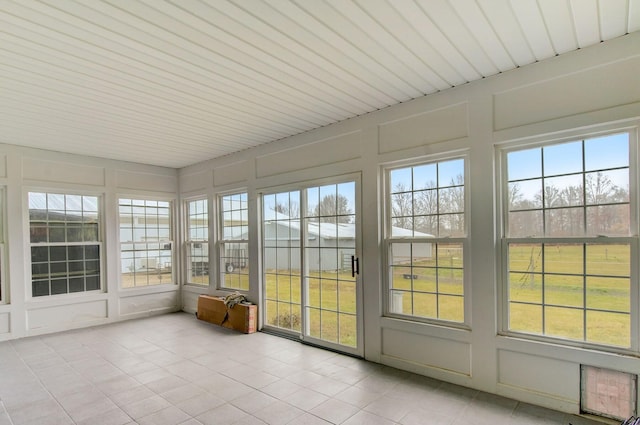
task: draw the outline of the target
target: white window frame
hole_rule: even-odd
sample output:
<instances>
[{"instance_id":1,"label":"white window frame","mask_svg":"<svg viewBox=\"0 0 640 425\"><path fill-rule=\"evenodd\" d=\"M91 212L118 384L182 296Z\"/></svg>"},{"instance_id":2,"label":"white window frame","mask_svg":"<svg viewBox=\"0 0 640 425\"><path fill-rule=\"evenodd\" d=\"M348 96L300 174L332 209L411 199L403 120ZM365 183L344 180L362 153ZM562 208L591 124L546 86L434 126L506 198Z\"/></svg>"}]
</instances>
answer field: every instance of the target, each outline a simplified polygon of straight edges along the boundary
<instances>
[{"instance_id":1,"label":"white window frame","mask_svg":"<svg viewBox=\"0 0 640 425\"><path fill-rule=\"evenodd\" d=\"M93 193L89 191L74 191L59 189L52 189L32 188L26 190L27 232L26 232L28 251L29 265L27 274L29 283L29 290L28 292L30 299L37 300L48 299L49 297L66 296L76 296L84 294L105 292L104 281L104 260L105 256L104 249L104 196L100 193ZM48 195L61 195L65 197L69 196L92 197L96 198L98 202L97 209L98 218L97 241L66 242L31 242L31 223L29 203L29 197L31 193L36 193ZM97 246L99 251L98 260L98 271L99 275L98 284L98 288L87 290L85 285L85 290L81 291L70 291L69 281L67 283L67 292L56 294L52 294L51 283L49 287L49 295L33 295L33 260L31 251L33 247L68 247L72 246ZM47 261L51 265L51 258ZM65 262L69 265L69 258ZM47 214L49 209L47 205Z\"/></svg>"},{"instance_id":2,"label":"white window frame","mask_svg":"<svg viewBox=\"0 0 640 425\"><path fill-rule=\"evenodd\" d=\"M8 304L9 300L9 297L7 293L6 277L7 275L5 271L5 254L6 250L5 239L6 232L5 229L7 228L5 219L6 217L5 209L6 201L5 195L6 193L4 185L0 189L0 305Z\"/></svg>"},{"instance_id":3,"label":"white window frame","mask_svg":"<svg viewBox=\"0 0 640 425\"><path fill-rule=\"evenodd\" d=\"M238 189L217 194L216 198L217 212L216 216L218 220L216 244L216 256L218 271L218 289L228 291L234 291L247 292L250 290L249 273L249 237L248 203L249 195L247 189ZM244 208L232 209L230 211L240 211L241 218L243 210L247 220L246 226L245 238L225 237L225 212L224 199L228 197L234 197L237 196L244 196L245 202ZM244 255L232 255L237 260L231 263L227 261L227 257L225 254L225 246L228 244L237 244L247 246ZM245 288L225 285L225 279L227 275L235 275L239 281L244 275L249 286Z\"/></svg>"},{"instance_id":4,"label":"white window frame","mask_svg":"<svg viewBox=\"0 0 640 425\"><path fill-rule=\"evenodd\" d=\"M530 137L515 141L507 141L496 146L496 160L499 177L496 181L496 190L500 195L497 200L497 210L498 222L497 231L498 249L497 264L500 282L499 300L499 334L543 342L550 342L568 346L592 349L608 352L637 354L640 350L640 306L634 301L640 298L640 286L638 280L640 276L640 243L638 230L640 214L639 207L640 198L637 193L639 186L638 180L640 173L638 168L640 164L638 157L640 146L639 134L640 122L636 120L630 120L624 123L594 126L590 130L579 129L560 132L556 134ZM541 334L510 330L509 325L509 262L508 257L509 243L570 243L579 244L626 243L630 244L630 347L623 347ZM507 237L509 228L508 213L509 204L508 199L507 153L511 152L591 139L620 133L629 133L629 189L630 231L628 236L617 237L595 236L548 237L544 236L520 238Z\"/></svg>"},{"instance_id":5,"label":"white window frame","mask_svg":"<svg viewBox=\"0 0 640 425\"><path fill-rule=\"evenodd\" d=\"M119 289L124 291L154 288L170 285L173 286L177 285L176 274L177 276L175 241L176 215L175 207L176 203L174 199L170 198L132 195L117 195L118 233L119 246L118 251L118 261L120 262L119 271ZM123 246L128 245L133 245L136 241L122 241L122 220L121 222L122 215L120 211L123 200L151 202L165 202L169 204L169 239L164 239L158 238L158 241L148 242L137 241L140 243L156 243L161 246L160 250L170 250L171 266L171 273L169 282L154 283L143 285L123 286L123 272L122 267L123 255ZM145 251L153 251L151 248ZM148 276L152 273L144 273Z\"/></svg>"},{"instance_id":6,"label":"white window frame","mask_svg":"<svg viewBox=\"0 0 640 425\"><path fill-rule=\"evenodd\" d=\"M467 152L459 152L457 153L446 153L383 165L380 171L384 177L384 182L381 195L385 202L384 225L383 232L384 236L383 247L384 293L383 297L384 307L384 316L389 317L456 328L470 329L471 318L470 297L470 243L469 236L470 220L468 211L470 210L469 181L469 156ZM464 235L459 237L432 237L428 238L392 236L392 227L391 172L395 170L445 162L453 160L463 160L464 175L463 179L464 199ZM413 243L428 242L435 245L442 244L461 244L463 252L462 270L463 274L463 321L456 321L433 317L405 314L394 312L392 306L393 300L391 295L392 287L392 244L397 243Z\"/></svg>"},{"instance_id":7,"label":"white window frame","mask_svg":"<svg viewBox=\"0 0 640 425\"><path fill-rule=\"evenodd\" d=\"M185 281L187 285L192 285L196 287L209 287L211 280L211 273L214 269L211 268L210 247L210 219L211 217L208 197L195 197L184 201L184 212L185 222L184 226L185 234L184 250L185 264L185 272L186 276ZM191 206L193 202L204 203L205 213L200 215L206 215L206 221L205 226L196 226L201 229L204 228L206 234L201 238L192 238L191 218L196 215L191 215ZM206 276L206 282L193 282L193 270L192 253L194 249L200 249L204 250L203 254L199 256L201 261L206 261L208 265L206 271L203 268L201 276Z\"/></svg>"}]
</instances>

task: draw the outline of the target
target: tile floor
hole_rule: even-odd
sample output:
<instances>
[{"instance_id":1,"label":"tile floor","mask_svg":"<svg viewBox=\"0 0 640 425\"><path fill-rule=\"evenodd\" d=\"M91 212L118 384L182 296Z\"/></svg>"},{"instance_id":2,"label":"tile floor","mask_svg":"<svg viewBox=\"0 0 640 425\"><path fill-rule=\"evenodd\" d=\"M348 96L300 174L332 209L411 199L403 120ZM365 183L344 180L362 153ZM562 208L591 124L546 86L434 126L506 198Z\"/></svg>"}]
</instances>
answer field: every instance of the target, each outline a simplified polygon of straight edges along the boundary
<instances>
[{"instance_id":1,"label":"tile floor","mask_svg":"<svg viewBox=\"0 0 640 425\"><path fill-rule=\"evenodd\" d=\"M540 408L341 355L263 333L243 335L196 320L193 314L178 313L0 343L0 425L55 425L78 424L86 425L253 424L343 424L347 425L424 424L442 425L549 424L596 425L587 419Z\"/></svg>"}]
</instances>

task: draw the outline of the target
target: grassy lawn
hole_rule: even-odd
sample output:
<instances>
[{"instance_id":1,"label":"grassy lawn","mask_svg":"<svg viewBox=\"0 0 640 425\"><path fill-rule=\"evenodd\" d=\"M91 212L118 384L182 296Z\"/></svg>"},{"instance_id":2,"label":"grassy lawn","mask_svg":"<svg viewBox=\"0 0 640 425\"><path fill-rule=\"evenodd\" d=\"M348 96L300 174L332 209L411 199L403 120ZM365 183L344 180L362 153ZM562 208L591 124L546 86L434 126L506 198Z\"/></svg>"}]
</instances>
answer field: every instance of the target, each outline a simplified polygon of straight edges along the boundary
<instances>
[{"instance_id":1,"label":"grassy lawn","mask_svg":"<svg viewBox=\"0 0 640 425\"><path fill-rule=\"evenodd\" d=\"M172 272L169 270L164 270L160 272L153 270L147 271L138 271L134 273L121 273L121 282L122 288L128 288L148 286L162 284L173 283L172 276Z\"/></svg>"},{"instance_id":2,"label":"grassy lawn","mask_svg":"<svg viewBox=\"0 0 640 425\"><path fill-rule=\"evenodd\" d=\"M585 248L582 244L566 245L546 245L543 249L541 244L511 246L509 252L510 265L509 286L510 312L509 327L513 330L626 347L630 346L630 270L628 245L589 245Z\"/></svg>"},{"instance_id":3,"label":"grassy lawn","mask_svg":"<svg viewBox=\"0 0 640 425\"><path fill-rule=\"evenodd\" d=\"M333 271L322 273L311 273L307 280L309 336L351 347L355 347L357 343L356 304L356 284L350 273ZM266 284L266 321L270 325L301 332L301 292L300 277L281 273L285 271L270 270L265 274Z\"/></svg>"},{"instance_id":4,"label":"grassy lawn","mask_svg":"<svg viewBox=\"0 0 640 425\"><path fill-rule=\"evenodd\" d=\"M522 332L625 347L630 345L630 258L628 245L552 245L530 244L510 246L509 255L509 329ZM462 256L458 253L449 257L445 256L414 263L413 269L400 264L392 268L392 283L391 310L406 314L460 322L464 321L464 312ZM309 333L313 337L354 347L357 340L355 283L350 273L334 272L314 273L307 278ZM269 270L266 274L266 320L270 325L301 332L301 292L300 277L287 275L284 271Z\"/></svg>"}]
</instances>

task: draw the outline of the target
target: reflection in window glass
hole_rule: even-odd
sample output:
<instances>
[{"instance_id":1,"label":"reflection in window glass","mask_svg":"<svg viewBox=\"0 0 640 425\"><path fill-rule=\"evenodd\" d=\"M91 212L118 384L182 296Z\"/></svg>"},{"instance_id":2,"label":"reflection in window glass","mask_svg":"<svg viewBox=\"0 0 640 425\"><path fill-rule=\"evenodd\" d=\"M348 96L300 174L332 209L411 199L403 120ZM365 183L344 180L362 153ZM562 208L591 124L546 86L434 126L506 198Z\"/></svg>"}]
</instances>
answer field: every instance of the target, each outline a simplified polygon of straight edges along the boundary
<instances>
[{"instance_id":1,"label":"reflection in window glass","mask_svg":"<svg viewBox=\"0 0 640 425\"><path fill-rule=\"evenodd\" d=\"M29 202L29 220L31 251L32 296L34 297L100 290L100 254L101 250L100 235L99 198L95 196L56 194L37 192L30 192L28 196Z\"/></svg>"},{"instance_id":2,"label":"reflection in window glass","mask_svg":"<svg viewBox=\"0 0 640 425\"><path fill-rule=\"evenodd\" d=\"M220 196L220 208L221 232L219 239L220 286L224 288L249 291L249 284L248 231L248 211L247 192Z\"/></svg>"},{"instance_id":3,"label":"reflection in window glass","mask_svg":"<svg viewBox=\"0 0 640 425\"><path fill-rule=\"evenodd\" d=\"M209 255L208 232L209 225L208 216L208 203L206 199L187 201L187 229L188 234L186 243L187 267L187 283L191 284L209 286Z\"/></svg>"},{"instance_id":4,"label":"reflection in window glass","mask_svg":"<svg viewBox=\"0 0 640 425\"><path fill-rule=\"evenodd\" d=\"M166 201L131 199L121 198L119 204L121 259L121 284L123 288L128 288L173 283L172 267L173 253L171 214L171 203Z\"/></svg>"}]
</instances>

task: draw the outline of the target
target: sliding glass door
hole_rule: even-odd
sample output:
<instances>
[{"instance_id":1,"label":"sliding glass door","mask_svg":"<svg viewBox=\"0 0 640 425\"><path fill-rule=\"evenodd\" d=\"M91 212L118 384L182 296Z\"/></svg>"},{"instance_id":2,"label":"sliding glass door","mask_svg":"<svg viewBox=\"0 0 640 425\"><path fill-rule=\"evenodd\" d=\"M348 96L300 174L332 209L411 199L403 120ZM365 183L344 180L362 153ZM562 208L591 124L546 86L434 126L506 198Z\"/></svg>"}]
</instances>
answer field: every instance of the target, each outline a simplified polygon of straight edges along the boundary
<instances>
[{"instance_id":1,"label":"sliding glass door","mask_svg":"<svg viewBox=\"0 0 640 425\"><path fill-rule=\"evenodd\" d=\"M360 247L360 239L358 213L358 180L351 179L346 181L330 182L298 189L263 195L263 268L265 325L277 331L298 336L311 343L358 355L362 355L361 328L361 296L359 271L360 265L358 254Z\"/></svg>"}]
</instances>

